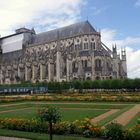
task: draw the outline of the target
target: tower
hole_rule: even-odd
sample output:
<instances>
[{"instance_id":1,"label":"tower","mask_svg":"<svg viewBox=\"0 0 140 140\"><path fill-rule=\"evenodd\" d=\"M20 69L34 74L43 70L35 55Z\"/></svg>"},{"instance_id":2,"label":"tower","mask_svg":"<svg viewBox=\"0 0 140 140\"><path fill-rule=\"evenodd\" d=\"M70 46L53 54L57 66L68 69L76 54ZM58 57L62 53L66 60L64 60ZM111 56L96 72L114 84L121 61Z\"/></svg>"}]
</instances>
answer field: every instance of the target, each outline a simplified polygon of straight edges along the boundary
<instances>
[{"instance_id":1,"label":"tower","mask_svg":"<svg viewBox=\"0 0 140 140\"><path fill-rule=\"evenodd\" d=\"M116 59L117 57L117 49L116 44L114 45L112 45L113 54L113 58Z\"/></svg>"},{"instance_id":2,"label":"tower","mask_svg":"<svg viewBox=\"0 0 140 140\"><path fill-rule=\"evenodd\" d=\"M112 45L112 49L113 61L113 68L114 78L118 78L119 76L119 68L118 61L119 61L117 53L117 48L116 44L114 45Z\"/></svg>"},{"instance_id":3,"label":"tower","mask_svg":"<svg viewBox=\"0 0 140 140\"><path fill-rule=\"evenodd\" d=\"M126 61L126 51L127 50L123 49L121 51L121 56L123 61Z\"/></svg>"},{"instance_id":4,"label":"tower","mask_svg":"<svg viewBox=\"0 0 140 140\"><path fill-rule=\"evenodd\" d=\"M121 59L122 63L122 71L123 69L122 73L123 71L122 75L125 79L127 76L127 67L126 60L127 62L126 57L126 51L127 50L123 49L121 51L121 55L122 61Z\"/></svg>"}]
</instances>

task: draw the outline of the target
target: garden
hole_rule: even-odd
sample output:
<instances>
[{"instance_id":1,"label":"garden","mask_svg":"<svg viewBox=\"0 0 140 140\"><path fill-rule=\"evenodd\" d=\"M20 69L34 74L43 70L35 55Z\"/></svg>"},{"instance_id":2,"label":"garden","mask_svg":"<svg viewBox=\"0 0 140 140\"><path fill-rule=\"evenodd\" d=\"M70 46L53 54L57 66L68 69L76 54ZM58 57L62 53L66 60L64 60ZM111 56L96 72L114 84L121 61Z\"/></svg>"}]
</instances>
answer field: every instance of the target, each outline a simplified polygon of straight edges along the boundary
<instances>
[{"instance_id":1,"label":"garden","mask_svg":"<svg viewBox=\"0 0 140 140\"><path fill-rule=\"evenodd\" d=\"M110 134L112 137L118 131L122 133L118 139L119 140L124 139L128 139L135 140L139 136L140 126L140 109L139 104L133 102L129 103L127 102L123 103L119 102L101 102L79 101L42 101L38 100L36 101L26 100L28 101L16 102L10 102L6 103L2 102L0 108L0 135L4 135L22 137L39 140L40 139L45 139L48 137L49 131L48 123L41 122L38 118L38 113L40 109L44 108L48 108L50 107L55 108L58 110L61 117L61 121L56 122L53 126L54 139L61 139L63 136L63 139L73 139L75 138L80 140L84 140L84 136L88 139L98 138L105 139L110 138ZM117 122L122 121L118 119L121 116L126 114L124 113L130 113L135 111L130 118L126 119L119 125ZM23 135L30 132L32 135ZM114 129L114 132L110 132ZM38 134L38 137L35 135ZM135 107L138 106L138 108Z\"/></svg>"},{"instance_id":2,"label":"garden","mask_svg":"<svg viewBox=\"0 0 140 140\"><path fill-rule=\"evenodd\" d=\"M21 137L36 140L44 140L49 139L49 134L53 134L54 140L61 140L59 139L68 140L102 140L106 139L113 140L139 140L140 134L140 79L124 79L124 80L84 81L60 82L54 82L46 83L48 82L31 84L32 83L24 83L16 85L1 85L0 88L9 87L25 87L29 86L36 87L48 87L48 93L28 94L22 94L14 95L13 93L2 95L1 93L0 100L0 135L3 136ZM50 116L46 113L48 113L49 108L54 108L59 117L60 118L50 122ZM44 115L42 120L41 114ZM56 117L52 117L53 119Z\"/></svg>"}]
</instances>

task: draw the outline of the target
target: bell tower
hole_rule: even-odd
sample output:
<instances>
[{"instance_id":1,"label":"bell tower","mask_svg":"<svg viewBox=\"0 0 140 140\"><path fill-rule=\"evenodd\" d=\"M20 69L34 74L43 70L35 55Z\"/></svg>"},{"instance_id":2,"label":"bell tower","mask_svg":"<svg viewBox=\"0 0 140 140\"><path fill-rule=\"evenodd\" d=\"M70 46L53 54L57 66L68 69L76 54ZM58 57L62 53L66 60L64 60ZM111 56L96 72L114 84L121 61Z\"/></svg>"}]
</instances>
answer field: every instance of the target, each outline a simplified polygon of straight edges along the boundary
<instances>
[{"instance_id":1,"label":"bell tower","mask_svg":"<svg viewBox=\"0 0 140 140\"><path fill-rule=\"evenodd\" d=\"M121 56L123 61L126 61L126 51L127 50L123 49L121 51Z\"/></svg>"},{"instance_id":2,"label":"bell tower","mask_svg":"<svg viewBox=\"0 0 140 140\"><path fill-rule=\"evenodd\" d=\"M126 57L126 49L121 49L121 55L122 61L121 59L122 63L123 73L122 73L124 78L128 77L127 76L127 67L126 60L127 62Z\"/></svg>"}]
</instances>

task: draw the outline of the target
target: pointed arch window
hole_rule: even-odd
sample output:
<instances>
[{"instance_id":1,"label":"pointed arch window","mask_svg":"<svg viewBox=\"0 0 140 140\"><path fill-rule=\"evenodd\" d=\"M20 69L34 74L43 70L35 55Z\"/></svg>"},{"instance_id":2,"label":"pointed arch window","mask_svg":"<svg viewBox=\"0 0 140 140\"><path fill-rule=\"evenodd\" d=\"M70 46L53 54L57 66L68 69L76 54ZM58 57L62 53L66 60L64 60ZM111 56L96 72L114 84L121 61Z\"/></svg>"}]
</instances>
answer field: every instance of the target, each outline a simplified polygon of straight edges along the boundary
<instances>
[{"instance_id":1,"label":"pointed arch window","mask_svg":"<svg viewBox=\"0 0 140 140\"><path fill-rule=\"evenodd\" d=\"M90 44L91 48L91 50L95 50L95 42L91 42Z\"/></svg>"},{"instance_id":2,"label":"pointed arch window","mask_svg":"<svg viewBox=\"0 0 140 140\"><path fill-rule=\"evenodd\" d=\"M97 68L101 68L101 60L100 59L96 59L95 62L95 67Z\"/></svg>"},{"instance_id":3,"label":"pointed arch window","mask_svg":"<svg viewBox=\"0 0 140 140\"><path fill-rule=\"evenodd\" d=\"M88 43L84 43L84 49L89 49Z\"/></svg>"},{"instance_id":4,"label":"pointed arch window","mask_svg":"<svg viewBox=\"0 0 140 140\"><path fill-rule=\"evenodd\" d=\"M85 67L87 67L87 60L85 60Z\"/></svg>"}]
</instances>

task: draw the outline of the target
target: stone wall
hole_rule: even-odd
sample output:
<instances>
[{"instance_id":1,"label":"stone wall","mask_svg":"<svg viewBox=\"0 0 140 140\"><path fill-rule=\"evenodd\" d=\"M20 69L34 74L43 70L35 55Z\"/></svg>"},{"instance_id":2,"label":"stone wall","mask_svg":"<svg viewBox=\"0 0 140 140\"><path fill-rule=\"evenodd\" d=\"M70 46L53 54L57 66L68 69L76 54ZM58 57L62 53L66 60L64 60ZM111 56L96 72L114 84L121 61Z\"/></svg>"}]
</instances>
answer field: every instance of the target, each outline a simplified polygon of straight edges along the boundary
<instances>
[{"instance_id":1,"label":"stone wall","mask_svg":"<svg viewBox=\"0 0 140 140\"><path fill-rule=\"evenodd\" d=\"M6 84L23 82L26 81L36 82L43 81L69 81L75 79L80 79L84 80L89 79L89 80L100 79L119 78L120 66L121 62L120 58L113 58L109 52L103 48L100 37L100 35L96 34L84 34L86 35L81 35L61 40L57 40L52 42L40 44L30 45L25 47L21 52L17 52L11 53L14 55L9 54L1 55L2 59L0 65L0 84L6 83ZM123 65L124 68L124 62Z\"/></svg>"}]
</instances>

